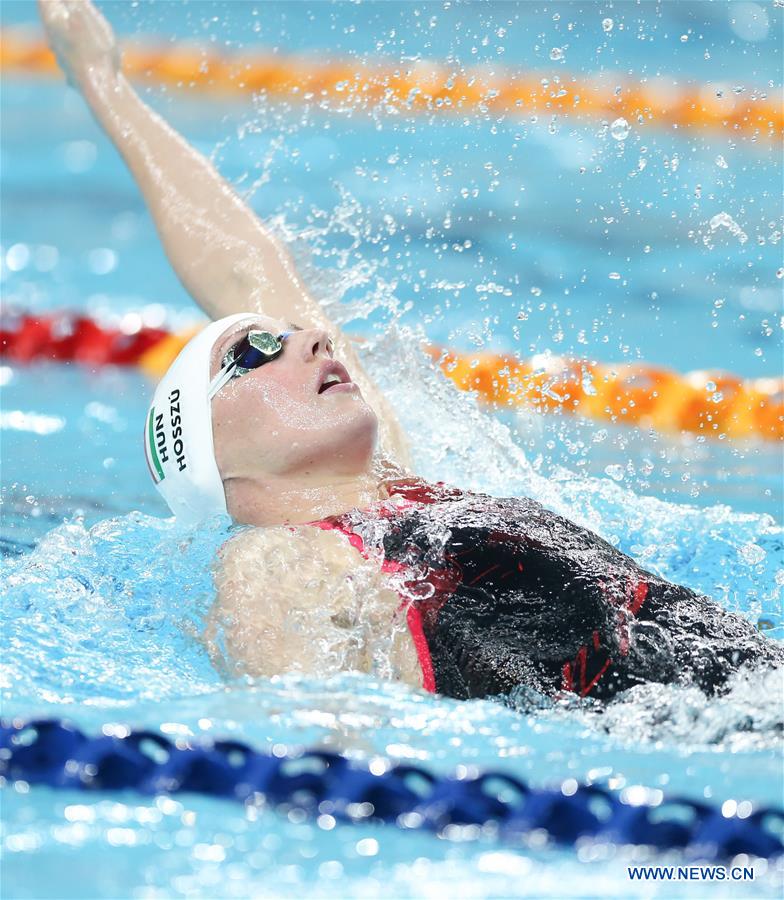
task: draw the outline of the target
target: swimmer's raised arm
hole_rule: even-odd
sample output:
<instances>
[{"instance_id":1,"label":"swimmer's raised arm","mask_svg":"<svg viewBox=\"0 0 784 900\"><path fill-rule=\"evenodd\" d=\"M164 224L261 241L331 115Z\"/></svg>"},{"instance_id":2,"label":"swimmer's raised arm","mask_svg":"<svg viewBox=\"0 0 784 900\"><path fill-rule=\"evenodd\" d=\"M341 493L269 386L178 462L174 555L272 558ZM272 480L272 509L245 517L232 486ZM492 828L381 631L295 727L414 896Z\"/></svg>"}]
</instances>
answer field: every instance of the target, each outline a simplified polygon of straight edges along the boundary
<instances>
[{"instance_id":1,"label":"swimmer's raised arm","mask_svg":"<svg viewBox=\"0 0 784 900\"><path fill-rule=\"evenodd\" d=\"M275 318L324 327L325 323L318 304L307 294L286 248L279 243L207 159L143 102L121 71L117 46L110 25L88 0L39 0L40 11L52 46L75 88L79 88L94 114L128 164L146 200L170 262L192 297L214 319L238 312L255 311Z\"/></svg>"},{"instance_id":2,"label":"swimmer's raised arm","mask_svg":"<svg viewBox=\"0 0 784 900\"><path fill-rule=\"evenodd\" d=\"M404 466L409 462L408 440L386 398L364 368L351 343L325 315L319 303L308 294L289 253L207 159L142 101L121 71L119 53L111 27L89 0L39 0L39 7L49 40L72 84L80 90L96 118L123 156L144 196L167 255L177 275L195 301L213 319L240 312L258 312L281 321L325 329L333 336L336 355L343 360L379 419L379 435L382 449Z\"/></svg>"}]
</instances>

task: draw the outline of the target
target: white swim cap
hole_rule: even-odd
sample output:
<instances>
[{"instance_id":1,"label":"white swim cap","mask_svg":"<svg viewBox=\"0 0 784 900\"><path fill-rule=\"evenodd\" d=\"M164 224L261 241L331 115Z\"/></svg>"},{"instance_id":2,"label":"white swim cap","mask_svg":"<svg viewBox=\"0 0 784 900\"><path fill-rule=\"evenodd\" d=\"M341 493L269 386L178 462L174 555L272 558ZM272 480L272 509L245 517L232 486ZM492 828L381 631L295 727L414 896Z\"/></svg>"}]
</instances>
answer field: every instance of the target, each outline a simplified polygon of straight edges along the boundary
<instances>
[{"instance_id":1,"label":"white swim cap","mask_svg":"<svg viewBox=\"0 0 784 900\"><path fill-rule=\"evenodd\" d=\"M257 317L250 312L225 317L208 325L185 345L157 386L145 423L144 445L149 470L157 488L176 517L187 524L194 524L216 514L227 514L226 500L221 477L215 460L212 425L211 404L209 396L211 354L216 341L231 325Z\"/></svg>"}]
</instances>

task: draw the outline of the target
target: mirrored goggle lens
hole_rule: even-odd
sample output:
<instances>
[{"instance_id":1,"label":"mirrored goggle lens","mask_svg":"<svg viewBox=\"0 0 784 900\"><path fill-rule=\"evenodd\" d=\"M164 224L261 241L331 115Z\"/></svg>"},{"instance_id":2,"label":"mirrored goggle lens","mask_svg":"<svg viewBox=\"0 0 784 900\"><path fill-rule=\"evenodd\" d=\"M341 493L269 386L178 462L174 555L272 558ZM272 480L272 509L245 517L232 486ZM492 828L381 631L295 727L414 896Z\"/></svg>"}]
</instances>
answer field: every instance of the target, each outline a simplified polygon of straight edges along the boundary
<instances>
[{"instance_id":1,"label":"mirrored goggle lens","mask_svg":"<svg viewBox=\"0 0 784 900\"><path fill-rule=\"evenodd\" d=\"M267 354L251 346L246 337L234 351L234 357L239 367L247 369L255 369L271 358L270 354Z\"/></svg>"},{"instance_id":2,"label":"mirrored goggle lens","mask_svg":"<svg viewBox=\"0 0 784 900\"><path fill-rule=\"evenodd\" d=\"M282 350L283 342L289 333L277 335L268 332L250 331L230 352L229 357L231 361L236 363L237 370L252 370L277 357Z\"/></svg>"},{"instance_id":3,"label":"mirrored goggle lens","mask_svg":"<svg viewBox=\"0 0 784 900\"><path fill-rule=\"evenodd\" d=\"M227 351L223 359L221 369L209 385L208 396L210 401L228 381L244 374L279 356L283 348L283 343L292 332L285 332L277 336L273 333L256 330L251 330L248 335Z\"/></svg>"}]
</instances>

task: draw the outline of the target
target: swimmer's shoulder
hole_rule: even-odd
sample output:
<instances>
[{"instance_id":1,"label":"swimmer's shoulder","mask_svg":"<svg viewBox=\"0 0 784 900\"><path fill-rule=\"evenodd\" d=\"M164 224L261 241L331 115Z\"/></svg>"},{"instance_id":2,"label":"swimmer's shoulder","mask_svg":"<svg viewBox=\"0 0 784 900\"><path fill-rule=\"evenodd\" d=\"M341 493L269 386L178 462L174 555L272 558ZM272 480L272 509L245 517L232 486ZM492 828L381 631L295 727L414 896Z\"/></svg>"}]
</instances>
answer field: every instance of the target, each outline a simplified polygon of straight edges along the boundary
<instances>
[{"instance_id":1,"label":"swimmer's shoulder","mask_svg":"<svg viewBox=\"0 0 784 900\"><path fill-rule=\"evenodd\" d=\"M260 606L271 612L276 606L286 609L296 606L303 610L341 605L342 586L370 567L378 568L364 559L342 533L306 525L249 527L235 535L219 549L213 570L218 607L228 611L249 611Z\"/></svg>"},{"instance_id":2,"label":"swimmer's shoulder","mask_svg":"<svg viewBox=\"0 0 784 900\"><path fill-rule=\"evenodd\" d=\"M231 537L218 551L217 570L246 569L254 565L300 565L311 563L327 565L331 568L350 568L362 557L341 532L333 529L324 529L310 525L281 525L246 528Z\"/></svg>"}]
</instances>

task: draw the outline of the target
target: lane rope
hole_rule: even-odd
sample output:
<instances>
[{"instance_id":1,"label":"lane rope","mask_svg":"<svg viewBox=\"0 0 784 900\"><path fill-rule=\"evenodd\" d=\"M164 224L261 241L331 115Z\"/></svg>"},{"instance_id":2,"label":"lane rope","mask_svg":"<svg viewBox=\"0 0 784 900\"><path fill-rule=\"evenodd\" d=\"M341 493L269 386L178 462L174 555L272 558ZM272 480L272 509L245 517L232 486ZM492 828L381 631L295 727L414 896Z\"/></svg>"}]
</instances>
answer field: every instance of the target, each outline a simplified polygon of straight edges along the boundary
<instances>
[{"instance_id":1,"label":"lane rope","mask_svg":"<svg viewBox=\"0 0 784 900\"><path fill-rule=\"evenodd\" d=\"M676 850L693 859L726 860L742 854L769 859L784 854L781 832L784 822L784 809L756 808L745 802L719 808L705 802L678 797L664 798L660 792L637 787L618 793L598 785L580 785L572 778L551 789L535 789L508 773L492 772L442 777L420 766L377 759L367 766L330 751L312 750L266 755L235 739L204 743L182 738L173 741L155 732L105 725L102 736L91 738L72 725L56 719L26 721L0 719L0 780L76 791L135 791L144 795L192 793L284 810L300 809L322 823L391 823L404 830L427 830L448 838L493 837L519 844L534 838L563 846L586 840L622 845L643 845L659 851Z\"/></svg>"},{"instance_id":2,"label":"lane rope","mask_svg":"<svg viewBox=\"0 0 784 900\"><path fill-rule=\"evenodd\" d=\"M123 45L123 71L131 78L145 78L165 85L221 95L260 93L287 100L368 108L379 105L394 113L414 112L507 113L519 116L560 115L606 120L608 125L621 117L634 127L649 124L674 128L724 130L772 138L784 132L784 109L777 92L749 88L739 94L731 83L679 84L674 77L655 76L635 82L618 73L608 72L580 77L558 72L519 72L491 63L465 70L429 60L409 60L371 65L352 60L328 62L314 58L282 56L261 50L230 55L192 44L150 46L126 41ZM59 72L55 57L41 37L27 29L7 28L0 31L0 71L51 76Z\"/></svg>"},{"instance_id":3,"label":"lane rope","mask_svg":"<svg viewBox=\"0 0 784 900\"><path fill-rule=\"evenodd\" d=\"M700 370L682 374L667 368L644 363L608 364L544 354L525 360L506 354L463 352L430 348L429 352L445 373L461 390L475 390L485 401L508 406L528 406L539 412L561 411L593 420L640 427L666 433L691 433L711 438L756 438L775 441L784 441L784 378L743 379L725 371Z\"/></svg>"},{"instance_id":4,"label":"lane rope","mask_svg":"<svg viewBox=\"0 0 784 900\"><path fill-rule=\"evenodd\" d=\"M674 433L688 432L708 437L751 438L784 441L784 378L742 379L728 372L695 371L685 374L643 363L613 365L542 354L525 361L506 354L463 352L427 344L422 347L444 374L462 390L475 391L483 402L505 407L525 406L543 414L559 411L592 419ZM0 317L0 357L17 364L45 361L75 362L93 366L118 365L137 366L155 380L164 373L182 347L198 329L174 333L162 327L147 327L139 314L129 314L110 327L78 313L30 314L9 312Z\"/></svg>"}]
</instances>

